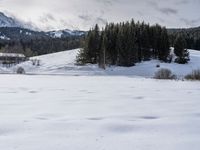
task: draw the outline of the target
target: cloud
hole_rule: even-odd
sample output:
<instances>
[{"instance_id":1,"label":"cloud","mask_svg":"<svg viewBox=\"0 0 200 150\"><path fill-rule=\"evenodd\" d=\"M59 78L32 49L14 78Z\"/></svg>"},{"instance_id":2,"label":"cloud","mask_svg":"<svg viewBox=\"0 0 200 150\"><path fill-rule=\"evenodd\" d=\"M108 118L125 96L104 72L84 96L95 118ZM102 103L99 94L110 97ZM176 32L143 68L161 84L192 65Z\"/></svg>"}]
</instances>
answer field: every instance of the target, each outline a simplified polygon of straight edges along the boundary
<instances>
[{"instance_id":1,"label":"cloud","mask_svg":"<svg viewBox=\"0 0 200 150\"><path fill-rule=\"evenodd\" d=\"M39 27L44 30L55 30L65 28L70 28L75 26L75 28L79 28L83 30L87 30L97 23L99 23L100 27L104 26L106 22L118 22L130 20L133 18L137 21L143 21L153 24L158 23L165 26L170 27L180 27L187 24L194 25L196 18L197 14L200 14L200 0L166 0L168 1L160 0L59 0L55 1L45 0L0 0L0 11L9 12L22 20L26 22L31 22ZM182 18L190 18L189 20L185 20Z\"/></svg>"},{"instance_id":2,"label":"cloud","mask_svg":"<svg viewBox=\"0 0 200 150\"><path fill-rule=\"evenodd\" d=\"M149 5L155 7L153 8L158 8L158 2L150 0L148 0L147 3Z\"/></svg>"},{"instance_id":3,"label":"cloud","mask_svg":"<svg viewBox=\"0 0 200 150\"><path fill-rule=\"evenodd\" d=\"M144 13L141 11L137 11L137 14L141 15L139 16L144 16Z\"/></svg>"},{"instance_id":4,"label":"cloud","mask_svg":"<svg viewBox=\"0 0 200 150\"><path fill-rule=\"evenodd\" d=\"M52 21L56 21L56 20L53 15L48 13L49 14L45 14L41 16L40 16L39 20L43 23L46 23Z\"/></svg>"},{"instance_id":5,"label":"cloud","mask_svg":"<svg viewBox=\"0 0 200 150\"><path fill-rule=\"evenodd\" d=\"M197 26L200 22L200 18L196 19L191 19L181 18L180 21L183 22L188 26Z\"/></svg>"},{"instance_id":6,"label":"cloud","mask_svg":"<svg viewBox=\"0 0 200 150\"><path fill-rule=\"evenodd\" d=\"M191 1L189 0L178 0L180 1L175 1L175 3L173 4L178 5L184 5L189 3Z\"/></svg>"},{"instance_id":7,"label":"cloud","mask_svg":"<svg viewBox=\"0 0 200 150\"><path fill-rule=\"evenodd\" d=\"M161 22L165 22L165 20L161 18L157 17L157 19Z\"/></svg>"},{"instance_id":8,"label":"cloud","mask_svg":"<svg viewBox=\"0 0 200 150\"><path fill-rule=\"evenodd\" d=\"M100 24L106 25L107 22L109 22L105 19L100 17L97 17L96 20L97 23Z\"/></svg>"},{"instance_id":9,"label":"cloud","mask_svg":"<svg viewBox=\"0 0 200 150\"><path fill-rule=\"evenodd\" d=\"M164 14L168 15L173 14L177 14L178 12L178 10L171 8L159 8L156 10L158 10Z\"/></svg>"},{"instance_id":10,"label":"cloud","mask_svg":"<svg viewBox=\"0 0 200 150\"><path fill-rule=\"evenodd\" d=\"M93 18L89 15L86 15L82 14L83 15L79 15L78 17L83 20L86 21L91 21L92 19Z\"/></svg>"},{"instance_id":11,"label":"cloud","mask_svg":"<svg viewBox=\"0 0 200 150\"><path fill-rule=\"evenodd\" d=\"M106 6L111 6L116 2L119 0L96 0L97 2L102 3Z\"/></svg>"},{"instance_id":12,"label":"cloud","mask_svg":"<svg viewBox=\"0 0 200 150\"><path fill-rule=\"evenodd\" d=\"M170 7L161 7L159 6L159 2L157 1L147 1L147 3L158 11L166 15L175 14L179 13L177 12L179 11L175 9Z\"/></svg>"}]
</instances>

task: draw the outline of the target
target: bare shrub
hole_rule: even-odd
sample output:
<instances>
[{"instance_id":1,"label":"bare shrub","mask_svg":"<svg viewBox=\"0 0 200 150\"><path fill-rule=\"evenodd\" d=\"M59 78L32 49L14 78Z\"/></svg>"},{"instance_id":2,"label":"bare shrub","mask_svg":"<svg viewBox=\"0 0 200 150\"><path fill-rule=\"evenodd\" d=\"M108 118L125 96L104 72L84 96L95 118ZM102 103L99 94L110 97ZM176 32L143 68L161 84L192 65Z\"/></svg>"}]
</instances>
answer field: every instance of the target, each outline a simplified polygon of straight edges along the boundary
<instances>
[{"instance_id":1,"label":"bare shrub","mask_svg":"<svg viewBox=\"0 0 200 150\"><path fill-rule=\"evenodd\" d=\"M40 60L37 60L37 66L40 66L41 65Z\"/></svg>"},{"instance_id":2,"label":"bare shrub","mask_svg":"<svg viewBox=\"0 0 200 150\"><path fill-rule=\"evenodd\" d=\"M33 66L40 66L41 65L41 61L38 59L32 59L31 61Z\"/></svg>"},{"instance_id":3,"label":"bare shrub","mask_svg":"<svg viewBox=\"0 0 200 150\"><path fill-rule=\"evenodd\" d=\"M200 69L196 70L193 70L192 73L185 76L185 79L190 80L200 80Z\"/></svg>"},{"instance_id":4,"label":"bare shrub","mask_svg":"<svg viewBox=\"0 0 200 150\"><path fill-rule=\"evenodd\" d=\"M157 79L176 79L176 76L173 74L172 74L171 70L167 69L161 69L159 70L155 73L155 74L154 78Z\"/></svg>"},{"instance_id":5,"label":"bare shrub","mask_svg":"<svg viewBox=\"0 0 200 150\"><path fill-rule=\"evenodd\" d=\"M160 64L158 64L157 63L156 68L160 68Z\"/></svg>"},{"instance_id":6,"label":"bare shrub","mask_svg":"<svg viewBox=\"0 0 200 150\"><path fill-rule=\"evenodd\" d=\"M25 72L24 68L20 67L18 68L17 69L16 73L19 74L25 74Z\"/></svg>"}]
</instances>

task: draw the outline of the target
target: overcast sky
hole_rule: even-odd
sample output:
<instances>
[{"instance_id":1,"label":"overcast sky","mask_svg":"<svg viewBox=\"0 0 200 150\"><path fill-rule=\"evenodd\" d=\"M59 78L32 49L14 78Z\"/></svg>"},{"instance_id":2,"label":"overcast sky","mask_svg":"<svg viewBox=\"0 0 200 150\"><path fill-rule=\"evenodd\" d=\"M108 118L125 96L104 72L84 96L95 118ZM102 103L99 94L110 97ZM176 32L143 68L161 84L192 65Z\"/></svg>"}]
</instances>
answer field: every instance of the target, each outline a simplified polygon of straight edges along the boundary
<instances>
[{"instance_id":1,"label":"overcast sky","mask_svg":"<svg viewBox=\"0 0 200 150\"><path fill-rule=\"evenodd\" d=\"M189 27L200 26L200 0L0 0L0 11L1 11L8 15L17 17L17 18L35 25L44 30L61 29L67 28L72 29L76 29L87 30L91 27L96 23L100 24L102 26L107 22L117 22L130 20L133 18L136 20L143 20L152 24L158 23L167 27Z\"/></svg>"}]
</instances>

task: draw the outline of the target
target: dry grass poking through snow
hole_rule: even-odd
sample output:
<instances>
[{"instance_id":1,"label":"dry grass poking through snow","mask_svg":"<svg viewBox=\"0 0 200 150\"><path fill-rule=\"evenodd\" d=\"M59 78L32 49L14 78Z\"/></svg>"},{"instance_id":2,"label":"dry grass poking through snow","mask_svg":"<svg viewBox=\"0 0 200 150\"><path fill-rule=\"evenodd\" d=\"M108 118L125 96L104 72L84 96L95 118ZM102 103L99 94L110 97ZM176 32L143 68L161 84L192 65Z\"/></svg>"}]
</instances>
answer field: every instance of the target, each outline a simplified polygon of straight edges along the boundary
<instances>
[{"instance_id":1,"label":"dry grass poking through snow","mask_svg":"<svg viewBox=\"0 0 200 150\"><path fill-rule=\"evenodd\" d=\"M192 71L192 73L187 75L186 77L185 75L185 79L190 80L200 80L200 69Z\"/></svg>"},{"instance_id":2,"label":"dry grass poking through snow","mask_svg":"<svg viewBox=\"0 0 200 150\"><path fill-rule=\"evenodd\" d=\"M158 70L155 74L154 78L157 79L176 79L176 75L173 74L171 70L167 69L165 69L161 68L163 69Z\"/></svg>"}]
</instances>

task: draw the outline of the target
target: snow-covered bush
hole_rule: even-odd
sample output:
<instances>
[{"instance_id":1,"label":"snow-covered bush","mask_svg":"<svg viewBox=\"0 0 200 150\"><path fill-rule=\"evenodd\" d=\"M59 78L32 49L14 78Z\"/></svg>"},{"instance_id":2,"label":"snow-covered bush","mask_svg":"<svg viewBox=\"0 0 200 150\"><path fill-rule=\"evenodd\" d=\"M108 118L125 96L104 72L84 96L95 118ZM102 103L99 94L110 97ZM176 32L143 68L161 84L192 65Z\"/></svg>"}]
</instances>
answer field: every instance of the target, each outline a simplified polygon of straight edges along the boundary
<instances>
[{"instance_id":1,"label":"snow-covered bush","mask_svg":"<svg viewBox=\"0 0 200 150\"><path fill-rule=\"evenodd\" d=\"M190 80L200 80L200 69L192 71L192 73L185 76L185 79Z\"/></svg>"},{"instance_id":2,"label":"snow-covered bush","mask_svg":"<svg viewBox=\"0 0 200 150\"><path fill-rule=\"evenodd\" d=\"M167 69L161 69L159 70L155 73L155 74L154 78L157 79L176 79L176 76L173 74L172 74L171 70Z\"/></svg>"},{"instance_id":3,"label":"snow-covered bush","mask_svg":"<svg viewBox=\"0 0 200 150\"><path fill-rule=\"evenodd\" d=\"M20 67L18 69L17 67L16 73L19 74L25 74L25 72L24 68Z\"/></svg>"}]
</instances>

